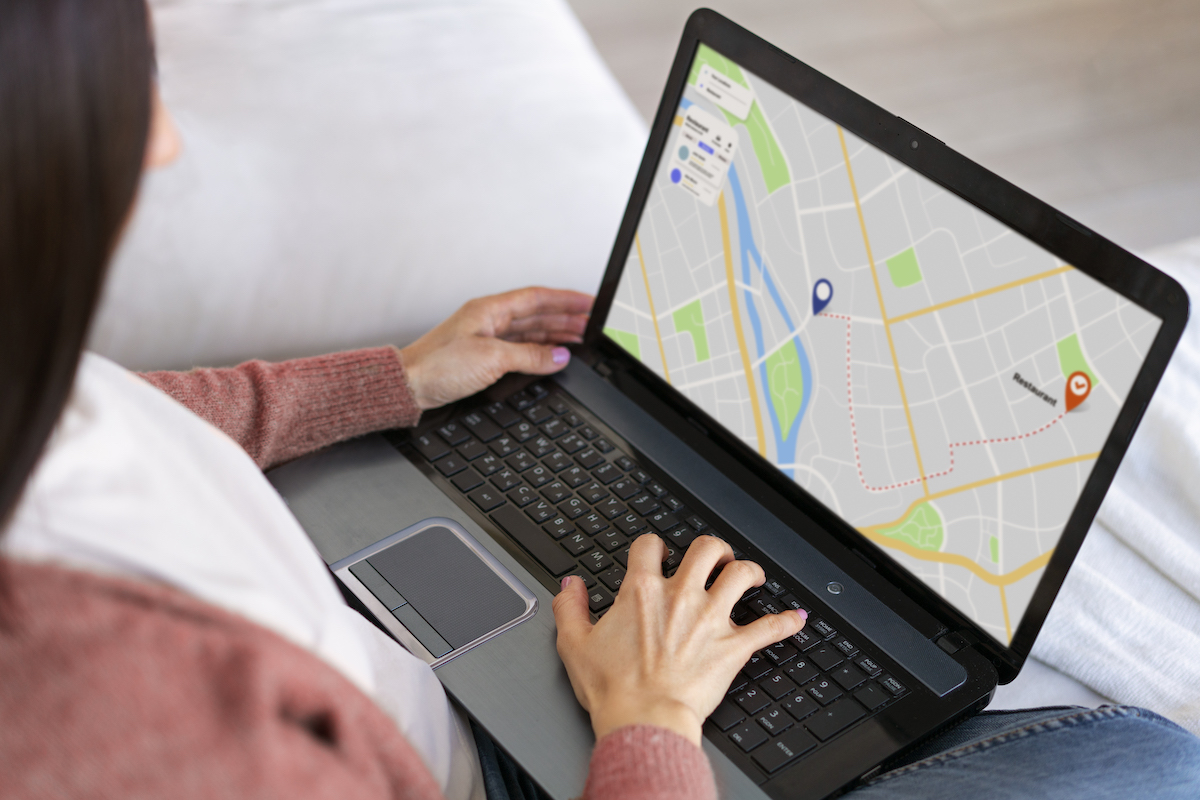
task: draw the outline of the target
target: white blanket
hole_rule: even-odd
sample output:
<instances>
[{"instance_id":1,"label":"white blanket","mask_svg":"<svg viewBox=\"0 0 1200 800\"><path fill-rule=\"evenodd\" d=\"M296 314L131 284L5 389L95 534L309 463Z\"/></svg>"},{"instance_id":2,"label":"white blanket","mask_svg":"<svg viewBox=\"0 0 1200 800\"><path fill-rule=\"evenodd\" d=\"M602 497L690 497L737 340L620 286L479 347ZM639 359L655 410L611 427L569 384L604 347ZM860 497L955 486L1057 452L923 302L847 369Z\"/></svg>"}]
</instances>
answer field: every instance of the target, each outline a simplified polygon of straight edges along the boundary
<instances>
[{"instance_id":1,"label":"white blanket","mask_svg":"<svg viewBox=\"0 0 1200 800\"><path fill-rule=\"evenodd\" d=\"M1194 303L1192 318L1033 650L1034 656L1115 702L1149 708L1200 734L1200 414L1200 335L1194 306L1200 302L1200 237L1149 256L1148 260L1182 282Z\"/></svg>"}]
</instances>

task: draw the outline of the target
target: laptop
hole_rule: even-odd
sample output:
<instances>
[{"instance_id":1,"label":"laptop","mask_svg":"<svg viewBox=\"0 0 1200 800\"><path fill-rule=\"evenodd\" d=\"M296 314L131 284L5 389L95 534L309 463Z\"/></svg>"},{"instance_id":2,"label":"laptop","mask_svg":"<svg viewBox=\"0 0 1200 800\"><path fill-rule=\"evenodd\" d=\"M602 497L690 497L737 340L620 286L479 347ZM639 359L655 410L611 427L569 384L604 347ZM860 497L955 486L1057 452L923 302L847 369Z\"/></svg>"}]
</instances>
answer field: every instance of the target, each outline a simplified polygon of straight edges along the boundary
<instances>
[{"instance_id":1,"label":"laptop","mask_svg":"<svg viewBox=\"0 0 1200 800\"><path fill-rule=\"evenodd\" d=\"M601 618L620 590L630 541L648 531L665 539L668 575L698 535L715 534L764 567L768 581L736 604L735 623L791 607L810 613L804 631L753 656L704 727L705 745L725 796L817 799L851 788L920 743L986 707L996 687L1018 675L1185 325L1190 301L1178 283L1117 246L711 10L699 10L687 23L583 342L566 371L546 379L511 375L477 396L426 416L418 429L361 437L281 467L269 474L356 606L433 667L452 697L553 797L580 793L594 739L556 654L550 602L565 574L584 577L594 615Z\"/></svg>"}]
</instances>

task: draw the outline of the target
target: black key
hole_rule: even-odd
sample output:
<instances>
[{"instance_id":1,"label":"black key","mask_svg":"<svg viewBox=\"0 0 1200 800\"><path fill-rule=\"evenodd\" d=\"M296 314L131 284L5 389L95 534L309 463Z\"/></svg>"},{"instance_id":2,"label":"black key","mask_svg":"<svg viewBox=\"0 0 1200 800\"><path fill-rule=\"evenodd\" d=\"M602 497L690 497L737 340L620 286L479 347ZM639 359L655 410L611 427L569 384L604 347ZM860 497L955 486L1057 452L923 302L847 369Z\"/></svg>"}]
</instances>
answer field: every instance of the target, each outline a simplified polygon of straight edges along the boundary
<instances>
[{"instance_id":1,"label":"black key","mask_svg":"<svg viewBox=\"0 0 1200 800\"><path fill-rule=\"evenodd\" d=\"M503 457L510 455L518 450L518 441L511 436L505 435L494 439L489 445L490 449L498 456Z\"/></svg>"},{"instance_id":2,"label":"black key","mask_svg":"<svg viewBox=\"0 0 1200 800\"><path fill-rule=\"evenodd\" d=\"M569 519L574 520L586 513L589 507L579 498L572 497L558 505L559 511Z\"/></svg>"},{"instance_id":3,"label":"black key","mask_svg":"<svg viewBox=\"0 0 1200 800\"><path fill-rule=\"evenodd\" d=\"M740 727L736 728L728 734L728 737L745 752L749 752L767 741L770 737L757 725L751 724L747 724Z\"/></svg>"},{"instance_id":4,"label":"black key","mask_svg":"<svg viewBox=\"0 0 1200 800\"><path fill-rule=\"evenodd\" d=\"M553 413L546 404L536 404L524 411L527 420L528 419L535 424L541 424L552 417Z\"/></svg>"},{"instance_id":5,"label":"black key","mask_svg":"<svg viewBox=\"0 0 1200 800\"><path fill-rule=\"evenodd\" d=\"M587 444L585 440L575 433L571 433L558 441L558 446L568 454L572 454L584 448Z\"/></svg>"},{"instance_id":6,"label":"black key","mask_svg":"<svg viewBox=\"0 0 1200 800\"><path fill-rule=\"evenodd\" d=\"M566 413L570 410L570 406L559 397L555 397L548 401L547 406L556 414L562 415Z\"/></svg>"},{"instance_id":7,"label":"black key","mask_svg":"<svg viewBox=\"0 0 1200 800\"><path fill-rule=\"evenodd\" d=\"M633 509L640 514L646 516L660 509L661 507L657 500L647 493L643 493L632 500L630 504Z\"/></svg>"},{"instance_id":8,"label":"black key","mask_svg":"<svg viewBox=\"0 0 1200 800\"><path fill-rule=\"evenodd\" d=\"M614 561L623 567L628 568L628 559L630 548L627 544L625 547L613 554Z\"/></svg>"},{"instance_id":9,"label":"black key","mask_svg":"<svg viewBox=\"0 0 1200 800\"><path fill-rule=\"evenodd\" d=\"M631 513L628 513L614 520L614 525L629 537L633 537L648 529L646 522L636 515Z\"/></svg>"},{"instance_id":10,"label":"black key","mask_svg":"<svg viewBox=\"0 0 1200 800\"><path fill-rule=\"evenodd\" d=\"M737 707L727 701L723 701L714 712L710 715L709 720L723 732L728 730L742 721L746 718L744 713Z\"/></svg>"},{"instance_id":11,"label":"black key","mask_svg":"<svg viewBox=\"0 0 1200 800\"><path fill-rule=\"evenodd\" d=\"M456 448L459 455L467 461L471 461L483 455L488 452L485 446L477 440L472 438L468 440Z\"/></svg>"},{"instance_id":12,"label":"black key","mask_svg":"<svg viewBox=\"0 0 1200 800\"><path fill-rule=\"evenodd\" d=\"M594 550L585 555L581 560L589 571L594 574L598 574L607 570L613 565L612 559L606 554L598 550Z\"/></svg>"},{"instance_id":13,"label":"black key","mask_svg":"<svg viewBox=\"0 0 1200 800\"><path fill-rule=\"evenodd\" d=\"M605 463L593 471L593 475L597 480L607 485L623 476L621 472L613 463Z\"/></svg>"},{"instance_id":14,"label":"black key","mask_svg":"<svg viewBox=\"0 0 1200 800\"><path fill-rule=\"evenodd\" d=\"M594 445L599 451L606 454L610 452L614 449L614 446L605 439L601 438L596 441Z\"/></svg>"},{"instance_id":15,"label":"black key","mask_svg":"<svg viewBox=\"0 0 1200 800\"><path fill-rule=\"evenodd\" d=\"M622 583L627 570L619 566L614 566L598 576L600 581L612 591L617 593Z\"/></svg>"},{"instance_id":16,"label":"black key","mask_svg":"<svg viewBox=\"0 0 1200 800\"><path fill-rule=\"evenodd\" d=\"M606 551L610 553L615 552L625 546L628 542L624 536L618 531L612 530L597 536L595 540L598 545Z\"/></svg>"},{"instance_id":17,"label":"black key","mask_svg":"<svg viewBox=\"0 0 1200 800\"><path fill-rule=\"evenodd\" d=\"M789 695L780 701L782 707L799 722L814 713L820 708L818 704L812 698L802 691L797 692Z\"/></svg>"},{"instance_id":18,"label":"black key","mask_svg":"<svg viewBox=\"0 0 1200 800\"><path fill-rule=\"evenodd\" d=\"M492 483L502 491L506 491L511 488L521 483L521 479L513 470L506 467L495 474L491 478Z\"/></svg>"},{"instance_id":19,"label":"black key","mask_svg":"<svg viewBox=\"0 0 1200 800\"><path fill-rule=\"evenodd\" d=\"M697 515L691 515L685 521L696 531L701 531L708 527L707 522Z\"/></svg>"},{"instance_id":20,"label":"black key","mask_svg":"<svg viewBox=\"0 0 1200 800\"><path fill-rule=\"evenodd\" d=\"M759 686L775 701L796 690L797 687L779 670L775 669L759 682Z\"/></svg>"},{"instance_id":21,"label":"black key","mask_svg":"<svg viewBox=\"0 0 1200 800\"><path fill-rule=\"evenodd\" d=\"M483 479L474 469L469 469L457 475L452 479L452 483L461 491L465 493L475 489L483 483Z\"/></svg>"},{"instance_id":22,"label":"black key","mask_svg":"<svg viewBox=\"0 0 1200 800\"><path fill-rule=\"evenodd\" d=\"M685 508L684 504L672 495L668 495L662 499L663 505L669 510L675 513L677 513Z\"/></svg>"},{"instance_id":23,"label":"black key","mask_svg":"<svg viewBox=\"0 0 1200 800\"><path fill-rule=\"evenodd\" d=\"M495 402L485 407L485 411L499 427L505 428L521 419L509 406L501 402Z\"/></svg>"},{"instance_id":24,"label":"black key","mask_svg":"<svg viewBox=\"0 0 1200 800\"><path fill-rule=\"evenodd\" d=\"M786 607L795 610L803 610L807 613L811 610L803 604L793 594L787 593L780 598L780 602Z\"/></svg>"},{"instance_id":25,"label":"black key","mask_svg":"<svg viewBox=\"0 0 1200 800\"><path fill-rule=\"evenodd\" d=\"M505 505L495 510L491 516L495 521L553 575L557 577L577 568L576 562L545 533L515 507L511 505Z\"/></svg>"},{"instance_id":26,"label":"black key","mask_svg":"<svg viewBox=\"0 0 1200 800\"><path fill-rule=\"evenodd\" d=\"M523 411L532 406L537 402L537 398L528 391L520 391L507 398L509 404L518 411Z\"/></svg>"},{"instance_id":27,"label":"black key","mask_svg":"<svg viewBox=\"0 0 1200 800\"><path fill-rule=\"evenodd\" d=\"M586 425L579 429L579 433L586 439L590 441L596 438L599 434L594 429Z\"/></svg>"},{"instance_id":28,"label":"black key","mask_svg":"<svg viewBox=\"0 0 1200 800\"><path fill-rule=\"evenodd\" d=\"M871 682L854 692L853 696L866 707L868 711L873 711L891 698L876 684Z\"/></svg>"},{"instance_id":29,"label":"black key","mask_svg":"<svg viewBox=\"0 0 1200 800\"><path fill-rule=\"evenodd\" d=\"M451 446L455 446L467 440L470 436L469 432L464 425L456 422L450 422L440 426L437 430L438 434Z\"/></svg>"},{"instance_id":30,"label":"black key","mask_svg":"<svg viewBox=\"0 0 1200 800\"><path fill-rule=\"evenodd\" d=\"M565 423L559 419L551 419L541 426L541 430L545 436L552 440L566 433L569 429Z\"/></svg>"},{"instance_id":31,"label":"black key","mask_svg":"<svg viewBox=\"0 0 1200 800\"><path fill-rule=\"evenodd\" d=\"M555 446L549 438L543 435L539 435L526 444L526 449L535 457L540 458L556 450Z\"/></svg>"},{"instance_id":32,"label":"black key","mask_svg":"<svg viewBox=\"0 0 1200 800\"><path fill-rule=\"evenodd\" d=\"M822 741L826 741L853 723L865 716L864 710L853 700L849 698L844 698L806 720L804 725Z\"/></svg>"},{"instance_id":33,"label":"black key","mask_svg":"<svg viewBox=\"0 0 1200 800\"><path fill-rule=\"evenodd\" d=\"M623 500L627 500L641 491L641 487L633 480L626 477L611 484L609 488L614 494Z\"/></svg>"},{"instance_id":34,"label":"black key","mask_svg":"<svg viewBox=\"0 0 1200 800\"><path fill-rule=\"evenodd\" d=\"M630 472L630 476L639 483L642 484L649 482L654 479L647 473L640 469L636 469Z\"/></svg>"},{"instance_id":35,"label":"black key","mask_svg":"<svg viewBox=\"0 0 1200 800\"><path fill-rule=\"evenodd\" d=\"M508 434L518 442L522 443L534 437L539 432L533 423L522 421L508 429Z\"/></svg>"},{"instance_id":36,"label":"black key","mask_svg":"<svg viewBox=\"0 0 1200 800\"><path fill-rule=\"evenodd\" d=\"M802 630L790 637L789 641L802 652L806 652L819 644L821 640L811 634L806 630Z\"/></svg>"},{"instance_id":37,"label":"black key","mask_svg":"<svg viewBox=\"0 0 1200 800\"><path fill-rule=\"evenodd\" d=\"M742 669L742 673L750 680L757 680L772 671L772 664L759 653L755 653Z\"/></svg>"},{"instance_id":38,"label":"black key","mask_svg":"<svg viewBox=\"0 0 1200 800\"><path fill-rule=\"evenodd\" d=\"M412 443L421 454L430 461L435 461L450 452L450 449L443 440L428 433L411 438Z\"/></svg>"},{"instance_id":39,"label":"black key","mask_svg":"<svg viewBox=\"0 0 1200 800\"><path fill-rule=\"evenodd\" d=\"M678 526L671 530L664 532L662 535L665 540L673 544L682 550L687 548L694 540L696 535L689 526Z\"/></svg>"},{"instance_id":40,"label":"black key","mask_svg":"<svg viewBox=\"0 0 1200 800\"><path fill-rule=\"evenodd\" d=\"M863 673L851 664L845 664L831 674L834 679L845 691L850 691L862 683L865 679Z\"/></svg>"},{"instance_id":41,"label":"black key","mask_svg":"<svg viewBox=\"0 0 1200 800\"><path fill-rule=\"evenodd\" d=\"M577 414L572 412L567 414L563 419L572 427L576 427L583 424L583 418Z\"/></svg>"},{"instance_id":42,"label":"black key","mask_svg":"<svg viewBox=\"0 0 1200 800\"><path fill-rule=\"evenodd\" d=\"M855 662L859 668L863 670L867 675L873 677L881 672L881 667L870 657L864 655Z\"/></svg>"},{"instance_id":43,"label":"black key","mask_svg":"<svg viewBox=\"0 0 1200 800\"><path fill-rule=\"evenodd\" d=\"M565 482L573 488L575 488L592 481L590 473L579 467L574 465L559 474L559 478Z\"/></svg>"},{"instance_id":44,"label":"black key","mask_svg":"<svg viewBox=\"0 0 1200 800\"><path fill-rule=\"evenodd\" d=\"M584 581L586 588L590 590L597 585L597 579L585 570L577 570L572 574Z\"/></svg>"},{"instance_id":45,"label":"black key","mask_svg":"<svg viewBox=\"0 0 1200 800\"><path fill-rule=\"evenodd\" d=\"M751 715L756 714L768 706L770 702L766 693L756 687L752 687L743 692L736 697L735 701L746 713Z\"/></svg>"},{"instance_id":46,"label":"black key","mask_svg":"<svg viewBox=\"0 0 1200 800\"><path fill-rule=\"evenodd\" d=\"M735 625L745 625L758 618L742 604L735 604L733 611L731 613L731 619Z\"/></svg>"},{"instance_id":47,"label":"black key","mask_svg":"<svg viewBox=\"0 0 1200 800\"><path fill-rule=\"evenodd\" d=\"M897 680L893 677L889 676L882 676L877 680L894 696L899 696L905 692L905 687Z\"/></svg>"},{"instance_id":48,"label":"black key","mask_svg":"<svg viewBox=\"0 0 1200 800\"><path fill-rule=\"evenodd\" d=\"M597 613L611 605L614 599L612 595L604 588L600 586L596 586L589 591L589 608L593 613Z\"/></svg>"},{"instance_id":49,"label":"black key","mask_svg":"<svg viewBox=\"0 0 1200 800\"><path fill-rule=\"evenodd\" d=\"M571 460L563 453L556 451L543 458L543 464L556 473L572 465Z\"/></svg>"},{"instance_id":50,"label":"black key","mask_svg":"<svg viewBox=\"0 0 1200 800\"><path fill-rule=\"evenodd\" d=\"M502 432L501 428L482 414L478 412L473 412L464 416L462 420L465 426L477 437L484 442L488 442L500 435Z\"/></svg>"},{"instance_id":51,"label":"black key","mask_svg":"<svg viewBox=\"0 0 1200 800\"><path fill-rule=\"evenodd\" d=\"M487 512L505 503L505 499L502 493L488 486L472 491L468 496L482 511Z\"/></svg>"},{"instance_id":52,"label":"black key","mask_svg":"<svg viewBox=\"0 0 1200 800\"><path fill-rule=\"evenodd\" d=\"M848 658L854 656L858 651L858 647L844 637L838 637L833 643L835 647L845 656Z\"/></svg>"},{"instance_id":53,"label":"black key","mask_svg":"<svg viewBox=\"0 0 1200 800\"><path fill-rule=\"evenodd\" d=\"M583 532L577 531L569 534L561 540L562 546L573 555L578 556L593 550L594 545L589 537Z\"/></svg>"},{"instance_id":54,"label":"black key","mask_svg":"<svg viewBox=\"0 0 1200 800\"><path fill-rule=\"evenodd\" d=\"M436 467L446 478L456 474L467 468L467 461L456 455L441 459L434 463Z\"/></svg>"},{"instance_id":55,"label":"black key","mask_svg":"<svg viewBox=\"0 0 1200 800\"><path fill-rule=\"evenodd\" d=\"M817 746L817 742L807 731L798 728L786 732L782 735L774 739L767 745L756 750L752 758L767 774L776 772Z\"/></svg>"},{"instance_id":56,"label":"black key","mask_svg":"<svg viewBox=\"0 0 1200 800\"><path fill-rule=\"evenodd\" d=\"M549 389L539 383L529 386L526 390L537 400L545 400L550 394Z\"/></svg>"},{"instance_id":57,"label":"black key","mask_svg":"<svg viewBox=\"0 0 1200 800\"><path fill-rule=\"evenodd\" d=\"M541 527L555 539L560 539L569 534L576 531L575 526L570 523L566 518L560 515L553 518Z\"/></svg>"},{"instance_id":58,"label":"black key","mask_svg":"<svg viewBox=\"0 0 1200 800\"><path fill-rule=\"evenodd\" d=\"M773 662L778 665L782 665L797 657L798 653L797 649L785 641L773 645L767 648L762 652Z\"/></svg>"},{"instance_id":59,"label":"black key","mask_svg":"<svg viewBox=\"0 0 1200 800\"><path fill-rule=\"evenodd\" d=\"M540 500L525 507L525 514L538 523L542 523L555 516L557 512L555 508L544 500Z\"/></svg>"},{"instance_id":60,"label":"black key","mask_svg":"<svg viewBox=\"0 0 1200 800\"><path fill-rule=\"evenodd\" d=\"M503 460L508 466L518 471L518 473L522 473L537 463L526 451L519 450Z\"/></svg>"},{"instance_id":61,"label":"black key","mask_svg":"<svg viewBox=\"0 0 1200 800\"><path fill-rule=\"evenodd\" d=\"M814 665L807 660L799 660L790 663L784 667L784 673L797 684L802 685L815 678L820 674Z\"/></svg>"},{"instance_id":62,"label":"black key","mask_svg":"<svg viewBox=\"0 0 1200 800\"><path fill-rule=\"evenodd\" d=\"M678 550L668 544L666 550L666 556L663 561L664 569L675 569L680 565L682 558L682 553Z\"/></svg>"},{"instance_id":63,"label":"black key","mask_svg":"<svg viewBox=\"0 0 1200 800\"><path fill-rule=\"evenodd\" d=\"M814 619L809 619L806 624L806 628L821 638L828 639L836 635L837 631L824 619L819 617Z\"/></svg>"},{"instance_id":64,"label":"black key","mask_svg":"<svg viewBox=\"0 0 1200 800\"><path fill-rule=\"evenodd\" d=\"M774 598L760 595L750 603L750 608L761 616L778 614L785 610Z\"/></svg>"},{"instance_id":65,"label":"black key","mask_svg":"<svg viewBox=\"0 0 1200 800\"><path fill-rule=\"evenodd\" d=\"M667 489L657 482L653 480L646 485L646 489L656 497L662 498L668 494Z\"/></svg>"},{"instance_id":66,"label":"black key","mask_svg":"<svg viewBox=\"0 0 1200 800\"><path fill-rule=\"evenodd\" d=\"M782 733L795 723L780 707L772 707L757 717L756 721L766 732L772 736L776 736Z\"/></svg>"},{"instance_id":67,"label":"black key","mask_svg":"<svg viewBox=\"0 0 1200 800\"><path fill-rule=\"evenodd\" d=\"M602 516L595 512L584 515L578 519L576 523L581 530L593 535L598 533L609 527L608 523Z\"/></svg>"},{"instance_id":68,"label":"black key","mask_svg":"<svg viewBox=\"0 0 1200 800\"><path fill-rule=\"evenodd\" d=\"M661 533L667 532L678 524L678 521L674 514L664 511L660 511L649 515L647 519L654 528Z\"/></svg>"},{"instance_id":69,"label":"black key","mask_svg":"<svg viewBox=\"0 0 1200 800\"><path fill-rule=\"evenodd\" d=\"M842 692L832 681L827 678L822 678L810 684L806 690L808 694L823 705L827 705L842 696Z\"/></svg>"},{"instance_id":70,"label":"black key","mask_svg":"<svg viewBox=\"0 0 1200 800\"><path fill-rule=\"evenodd\" d=\"M581 451L575 455L576 461L584 467L588 469L592 469L605 461L604 457L594 448L588 447Z\"/></svg>"},{"instance_id":71,"label":"black key","mask_svg":"<svg viewBox=\"0 0 1200 800\"><path fill-rule=\"evenodd\" d=\"M557 480L543 487L541 490L542 495L552 502L557 503L571 495L571 491L560 481Z\"/></svg>"},{"instance_id":72,"label":"black key","mask_svg":"<svg viewBox=\"0 0 1200 800\"><path fill-rule=\"evenodd\" d=\"M503 467L502 463L498 457L490 453L483 456L474 463L474 468L479 471L485 476L490 475Z\"/></svg>"},{"instance_id":73,"label":"black key","mask_svg":"<svg viewBox=\"0 0 1200 800\"><path fill-rule=\"evenodd\" d=\"M537 464L522 475L525 480L536 488L540 487L552 480L553 475L547 468L540 464Z\"/></svg>"},{"instance_id":74,"label":"black key","mask_svg":"<svg viewBox=\"0 0 1200 800\"><path fill-rule=\"evenodd\" d=\"M772 596L777 598L784 594L786 590L782 584L779 581L772 577L768 577L763 585L763 589L771 593Z\"/></svg>"},{"instance_id":75,"label":"black key","mask_svg":"<svg viewBox=\"0 0 1200 800\"><path fill-rule=\"evenodd\" d=\"M615 463L624 471L630 471L636 468L636 464L628 457L623 455L615 459Z\"/></svg>"},{"instance_id":76,"label":"black key","mask_svg":"<svg viewBox=\"0 0 1200 800\"><path fill-rule=\"evenodd\" d=\"M740 600L744 603L752 599L760 594L761 590L757 587L751 587L744 592Z\"/></svg>"},{"instance_id":77,"label":"black key","mask_svg":"<svg viewBox=\"0 0 1200 800\"><path fill-rule=\"evenodd\" d=\"M519 507L523 507L537 500L537 495L531 487L524 485L520 485L508 492L506 497Z\"/></svg>"},{"instance_id":78,"label":"black key","mask_svg":"<svg viewBox=\"0 0 1200 800\"><path fill-rule=\"evenodd\" d=\"M828 644L823 644L807 653L810 659L823 671L827 672L842 662L843 658L839 651Z\"/></svg>"},{"instance_id":79,"label":"black key","mask_svg":"<svg viewBox=\"0 0 1200 800\"><path fill-rule=\"evenodd\" d=\"M579 494L590 503L596 503L608 496L610 494L605 487L598 482L594 481L588 485L578 490Z\"/></svg>"},{"instance_id":80,"label":"black key","mask_svg":"<svg viewBox=\"0 0 1200 800\"><path fill-rule=\"evenodd\" d=\"M610 497L595 505L595 510L602 514L607 518L611 520L623 514L627 513L627 509L615 497Z\"/></svg>"}]
</instances>

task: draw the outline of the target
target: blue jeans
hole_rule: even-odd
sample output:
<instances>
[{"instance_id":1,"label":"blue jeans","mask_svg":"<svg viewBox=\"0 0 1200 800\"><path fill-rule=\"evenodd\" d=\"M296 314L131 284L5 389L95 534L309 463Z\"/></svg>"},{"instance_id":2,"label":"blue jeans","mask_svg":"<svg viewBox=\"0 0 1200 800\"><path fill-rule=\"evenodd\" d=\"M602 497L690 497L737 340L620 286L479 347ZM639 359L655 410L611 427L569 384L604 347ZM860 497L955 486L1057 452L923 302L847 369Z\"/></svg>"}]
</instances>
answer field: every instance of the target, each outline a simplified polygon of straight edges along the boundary
<instances>
[{"instance_id":1,"label":"blue jeans","mask_svg":"<svg viewBox=\"0 0 1200 800\"><path fill-rule=\"evenodd\" d=\"M918 800L1018 798L1052 798L1056 800L1124 800L1132 798L1200 798L1200 739L1153 712L1131 707L1107 706L1096 709L1065 707L981 713L890 765L888 770L848 795L856 800ZM489 800L545 800L532 782L480 729L475 730Z\"/></svg>"}]
</instances>

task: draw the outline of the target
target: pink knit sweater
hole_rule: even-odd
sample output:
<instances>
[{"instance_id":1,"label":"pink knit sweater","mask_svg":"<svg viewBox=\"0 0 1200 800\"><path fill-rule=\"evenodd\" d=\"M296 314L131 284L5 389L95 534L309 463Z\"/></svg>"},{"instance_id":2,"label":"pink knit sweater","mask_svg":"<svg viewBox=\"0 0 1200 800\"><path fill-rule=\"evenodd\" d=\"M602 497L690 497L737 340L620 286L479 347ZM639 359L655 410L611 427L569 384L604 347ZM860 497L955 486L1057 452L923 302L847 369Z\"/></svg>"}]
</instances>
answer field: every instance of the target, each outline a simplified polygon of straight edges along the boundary
<instances>
[{"instance_id":1,"label":"pink knit sweater","mask_svg":"<svg viewBox=\"0 0 1200 800\"><path fill-rule=\"evenodd\" d=\"M323 661L253 623L168 588L18 561L2 561L11 594L10 620L0 631L0 798L123 798L294 797L435 799L440 789L414 750L391 721L370 699ZM144 376L236 439L264 466L287 460L337 440L380 428L414 423L419 416L395 349L382 348L274 364L252 362L233 369L151 374ZM595 748L583 797L592 799L705 800L716 796L711 770L702 751L674 733L650 726L631 726L604 737Z\"/></svg>"}]
</instances>

